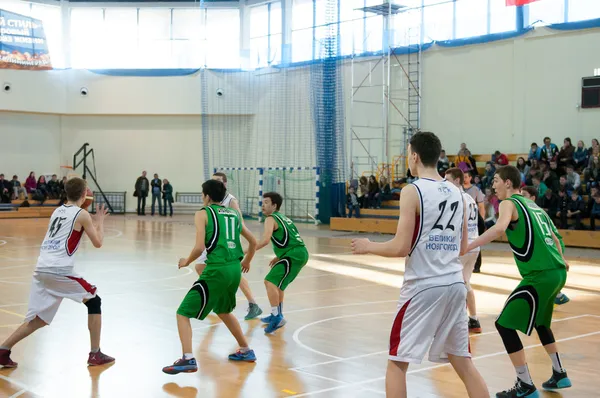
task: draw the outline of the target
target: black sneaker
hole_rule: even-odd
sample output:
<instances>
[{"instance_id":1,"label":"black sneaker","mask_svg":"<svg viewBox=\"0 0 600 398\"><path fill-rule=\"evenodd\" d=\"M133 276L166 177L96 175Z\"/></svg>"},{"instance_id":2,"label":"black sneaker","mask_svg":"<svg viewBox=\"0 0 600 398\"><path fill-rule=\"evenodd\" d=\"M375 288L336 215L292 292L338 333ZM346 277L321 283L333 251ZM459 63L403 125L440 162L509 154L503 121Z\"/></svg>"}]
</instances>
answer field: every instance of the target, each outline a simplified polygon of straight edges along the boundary
<instances>
[{"instance_id":1,"label":"black sneaker","mask_svg":"<svg viewBox=\"0 0 600 398\"><path fill-rule=\"evenodd\" d=\"M547 381L542 384L542 387L546 390L552 391L560 389L568 388L572 386L571 382L567 375L566 371L564 372L558 372L553 369L553 373L551 378Z\"/></svg>"},{"instance_id":2,"label":"black sneaker","mask_svg":"<svg viewBox=\"0 0 600 398\"><path fill-rule=\"evenodd\" d=\"M468 323L469 332L474 333L482 333L482 329L479 321L475 319L471 318L469 318Z\"/></svg>"},{"instance_id":3,"label":"black sneaker","mask_svg":"<svg viewBox=\"0 0 600 398\"><path fill-rule=\"evenodd\" d=\"M519 379L517 379L516 383L511 389L496 393L496 398L539 398L540 395L535 386L525 383Z\"/></svg>"}]
</instances>

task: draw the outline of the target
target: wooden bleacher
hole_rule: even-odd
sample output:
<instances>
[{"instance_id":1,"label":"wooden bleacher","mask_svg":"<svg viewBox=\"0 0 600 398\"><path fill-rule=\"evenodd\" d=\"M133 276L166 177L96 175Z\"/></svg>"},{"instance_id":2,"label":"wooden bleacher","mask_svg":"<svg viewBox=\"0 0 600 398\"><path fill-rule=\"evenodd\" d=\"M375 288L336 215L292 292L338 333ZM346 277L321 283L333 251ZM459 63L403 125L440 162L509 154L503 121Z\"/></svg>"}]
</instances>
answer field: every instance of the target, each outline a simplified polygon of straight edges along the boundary
<instances>
[{"instance_id":1,"label":"wooden bleacher","mask_svg":"<svg viewBox=\"0 0 600 398\"><path fill-rule=\"evenodd\" d=\"M21 207L24 201L25 200L14 200L9 204L1 206L2 211L0 211L0 219L11 219L34 218L49 218L59 204L60 200L49 199L43 203L32 200L28 200L30 207Z\"/></svg>"}]
</instances>

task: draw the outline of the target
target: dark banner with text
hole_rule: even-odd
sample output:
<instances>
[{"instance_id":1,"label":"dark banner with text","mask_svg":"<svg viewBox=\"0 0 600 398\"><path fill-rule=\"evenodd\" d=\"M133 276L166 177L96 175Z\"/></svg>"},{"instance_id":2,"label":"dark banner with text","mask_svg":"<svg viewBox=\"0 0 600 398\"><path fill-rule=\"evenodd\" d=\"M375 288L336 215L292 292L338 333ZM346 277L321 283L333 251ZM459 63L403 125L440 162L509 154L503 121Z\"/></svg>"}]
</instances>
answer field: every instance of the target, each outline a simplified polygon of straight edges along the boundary
<instances>
[{"instance_id":1,"label":"dark banner with text","mask_svg":"<svg viewBox=\"0 0 600 398\"><path fill-rule=\"evenodd\" d=\"M45 34L42 21L33 18L10 12L0 9L0 69L44 70L52 69L52 66Z\"/></svg>"}]
</instances>

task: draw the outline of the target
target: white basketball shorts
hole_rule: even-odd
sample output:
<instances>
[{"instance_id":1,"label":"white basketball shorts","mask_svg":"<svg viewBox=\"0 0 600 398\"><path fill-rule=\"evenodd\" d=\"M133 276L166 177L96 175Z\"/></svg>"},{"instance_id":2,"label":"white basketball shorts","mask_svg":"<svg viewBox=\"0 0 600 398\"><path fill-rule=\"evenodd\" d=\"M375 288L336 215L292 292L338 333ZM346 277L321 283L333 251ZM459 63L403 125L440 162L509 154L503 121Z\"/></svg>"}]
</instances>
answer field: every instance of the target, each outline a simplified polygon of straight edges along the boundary
<instances>
[{"instance_id":1,"label":"white basketball shorts","mask_svg":"<svg viewBox=\"0 0 600 398\"><path fill-rule=\"evenodd\" d=\"M36 316L42 319L45 323L50 324L57 312L64 297L80 303L96 296L96 287L87 282L86 280L77 275L67 276L39 272L35 272L33 278L31 287L28 312L25 318L25 323L33 320Z\"/></svg>"},{"instance_id":2,"label":"white basketball shorts","mask_svg":"<svg viewBox=\"0 0 600 398\"><path fill-rule=\"evenodd\" d=\"M429 362L448 363L448 354L463 357L471 357L470 350L466 306L466 289L463 282L428 288L407 299L400 299L397 315L394 320L390 337L389 352L389 359L395 361L420 364L425 355L429 350Z\"/></svg>"},{"instance_id":3,"label":"white basketball shorts","mask_svg":"<svg viewBox=\"0 0 600 398\"><path fill-rule=\"evenodd\" d=\"M205 249L200 256L197 261L197 264L206 264L207 256L207 250Z\"/></svg>"},{"instance_id":4,"label":"white basketball shorts","mask_svg":"<svg viewBox=\"0 0 600 398\"><path fill-rule=\"evenodd\" d=\"M476 262L479 254L479 251L475 252L470 252L460 257L460 260L463 265L463 277L468 291L472 290L470 283L470 281L474 268Z\"/></svg>"}]
</instances>

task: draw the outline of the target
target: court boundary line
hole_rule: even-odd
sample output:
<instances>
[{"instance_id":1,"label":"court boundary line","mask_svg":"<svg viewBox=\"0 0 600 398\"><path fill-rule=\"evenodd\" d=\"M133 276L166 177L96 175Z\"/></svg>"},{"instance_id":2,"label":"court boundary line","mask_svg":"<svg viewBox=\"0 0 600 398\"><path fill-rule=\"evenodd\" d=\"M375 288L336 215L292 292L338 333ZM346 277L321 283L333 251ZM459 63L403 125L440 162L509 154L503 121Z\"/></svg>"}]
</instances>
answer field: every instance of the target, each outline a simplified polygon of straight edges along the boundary
<instances>
[{"instance_id":1,"label":"court boundary line","mask_svg":"<svg viewBox=\"0 0 600 398\"><path fill-rule=\"evenodd\" d=\"M342 385L300 394L293 396L296 397L302 397L316 395L331 391L335 391L351 387L360 387L365 384L373 383L379 381L385 380L385 376L364 380L359 382L349 383ZM556 340L556 343L560 343L588 337L596 335L600 335L600 330L593 332L573 336ZM439 368L451 366L450 363L444 363L413 370L407 372L407 375L425 372ZM503 355L507 355L505 350L504 351L487 354L471 358L474 361ZM524 350L535 348L543 347L542 343L530 345L523 347ZM308 372L290 369L288 369L305 374L313 374ZM600 318L600 316L592 316L596 318Z\"/></svg>"}]
</instances>

